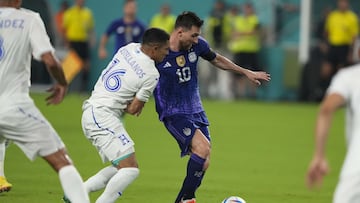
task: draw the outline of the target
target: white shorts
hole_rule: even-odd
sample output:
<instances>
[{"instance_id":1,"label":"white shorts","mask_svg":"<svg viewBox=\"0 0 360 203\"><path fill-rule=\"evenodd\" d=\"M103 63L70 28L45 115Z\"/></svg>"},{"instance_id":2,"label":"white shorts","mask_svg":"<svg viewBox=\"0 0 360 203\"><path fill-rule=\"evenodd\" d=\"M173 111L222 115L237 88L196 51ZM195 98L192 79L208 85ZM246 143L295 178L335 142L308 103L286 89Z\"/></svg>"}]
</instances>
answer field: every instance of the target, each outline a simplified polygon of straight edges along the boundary
<instances>
[{"instance_id":1,"label":"white shorts","mask_svg":"<svg viewBox=\"0 0 360 203\"><path fill-rule=\"evenodd\" d=\"M333 203L359 203L360 201L360 174L353 174L355 175L345 177L341 177L336 188Z\"/></svg>"},{"instance_id":2,"label":"white shorts","mask_svg":"<svg viewBox=\"0 0 360 203\"><path fill-rule=\"evenodd\" d=\"M113 165L118 165L119 161L126 158L130 155L135 152L134 143L126 131L122 122L120 118L114 113L109 109L105 107L96 107L86 102L83 107L82 123L82 127L85 135L92 143L97 149L101 157L104 162L111 161Z\"/></svg>"},{"instance_id":3,"label":"white shorts","mask_svg":"<svg viewBox=\"0 0 360 203\"><path fill-rule=\"evenodd\" d=\"M37 108L34 103L30 100L29 102L24 102L20 104L14 104L5 108L0 109L0 139L6 139L11 140L22 149L22 150L30 160L34 160L38 156L44 157L64 148L64 144L49 122L45 118Z\"/></svg>"}]
</instances>

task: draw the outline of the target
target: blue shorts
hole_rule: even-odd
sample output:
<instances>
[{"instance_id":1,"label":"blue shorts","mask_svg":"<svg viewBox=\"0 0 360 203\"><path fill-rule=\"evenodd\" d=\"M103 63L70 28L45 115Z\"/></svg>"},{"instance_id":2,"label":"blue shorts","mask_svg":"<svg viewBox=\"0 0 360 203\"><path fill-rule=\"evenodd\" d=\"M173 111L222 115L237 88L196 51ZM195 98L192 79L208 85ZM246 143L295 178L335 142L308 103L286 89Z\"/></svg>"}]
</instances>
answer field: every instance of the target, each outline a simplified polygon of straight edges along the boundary
<instances>
[{"instance_id":1,"label":"blue shorts","mask_svg":"<svg viewBox=\"0 0 360 203\"><path fill-rule=\"evenodd\" d=\"M181 150L181 156L185 156L191 152L190 144L193 137L197 128L200 130L210 142L211 141L210 134L208 128L209 124L206 116L204 112L189 115L187 114L180 114L171 116L164 118L164 124L167 129L170 133L176 140Z\"/></svg>"}]
</instances>

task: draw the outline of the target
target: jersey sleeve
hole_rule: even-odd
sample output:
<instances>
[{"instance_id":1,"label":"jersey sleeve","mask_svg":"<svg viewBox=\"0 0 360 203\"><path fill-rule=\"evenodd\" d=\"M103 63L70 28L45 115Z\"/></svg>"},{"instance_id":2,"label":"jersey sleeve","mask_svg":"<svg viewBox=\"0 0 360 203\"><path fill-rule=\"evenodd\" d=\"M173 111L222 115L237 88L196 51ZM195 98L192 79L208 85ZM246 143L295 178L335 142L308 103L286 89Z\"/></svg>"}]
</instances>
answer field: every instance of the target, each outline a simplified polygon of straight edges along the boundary
<instances>
[{"instance_id":1,"label":"jersey sleeve","mask_svg":"<svg viewBox=\"0 0 360 203\"><path fill-rule=\"evenodd\" d=\"M345 72L341 71L334 76L328 89L327 92L328 95L334 93L340 94L341 96L345 98L345 100L349 100L351 93L351 89L352 85L348 83L350 82L348 78L344 73Z\"/></svg>"},{"instance_id":2,"label":"jersey sleeve","mask_svg":"<svg viewBox=\"0 0 360 203\"><path fill-rule=\"evenodd\" d=\"M153 75L149 77L145 80L145 81L140 89L136 94L136 98L140 100L140 101L147 102L152 94L157 84L159 79L159 75Z\"/></svg>"},{"instance_id":3,"label":"jersey sleeve","mask_svg":"<svg viewBox=\"0 0 360 203\"><path fill-rule=\"evenodd\" d=\"M199 47L200 51L199 56L200 56L204 59L208 61L212 61L216 56L216 54L210 47L208 43L204 38L200 37L199 38Z\"/></svg>"},{"instance_id":4,"label":"jersey sleeve","mask_svg":"<svg viewBox=\"0 0 360 203\"><path fill-rule=\"evenodd\" d=\"M37 60L41 60L42 53L43 54L47 52L54 52L54 49L50 42L49 36L47 35L46 31L45 26L38 13L35 13L33 22L30 28L30 42L32 50L33 57Z\"/></svg>"}]
</instances>

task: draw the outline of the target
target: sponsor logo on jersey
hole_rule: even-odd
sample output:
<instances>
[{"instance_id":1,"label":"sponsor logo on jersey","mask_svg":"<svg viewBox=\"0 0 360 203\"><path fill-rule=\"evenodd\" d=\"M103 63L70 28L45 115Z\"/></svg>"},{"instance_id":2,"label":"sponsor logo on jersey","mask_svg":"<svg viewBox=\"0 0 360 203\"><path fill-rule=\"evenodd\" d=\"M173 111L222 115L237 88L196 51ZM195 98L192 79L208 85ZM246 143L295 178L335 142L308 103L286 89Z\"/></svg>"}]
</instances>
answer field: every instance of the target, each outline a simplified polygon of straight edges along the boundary
<instances>
[{"instance_id":1,"label":"sponsor logo on jersey","mask_svg":"<svg viewBox=\"0 0 360 203\"><path fill-rule=\"evenodd\" d=\"M181 56L176 57L176 61L178 66L183 67L185 66L186 60L185 62L185 58L182 54Z\"/></svg>"},{"instance_id":2,"label":"sponsor logo on jersey","mask_svg":"<svg viewBox=\"0 0 360 203\"><path fill-rule=\"evenodd\" d=\"M168 68L173 66L167 61L163 67L164 68Z\"/></svg>"},{"instance_id":3,"label":"sponsor logo on jersey","mask_svg":"<svg viewBox=\"0 0 360 203\"><path fill-rule=\"evenodd\" d=\"M188 55L188 57L189 61L193 63L194 62L197 60L197 56L196 56L195 52L190 52Z\"/></svg>"},{"instance_id":4,"label":"sponsor logo on jersey","mask_svg":"<svg viewBox=\"0 0 360 203\"><path fill-rule=\"evenodd\" d=\"M185 128L184 127L183 132L185 136L190 136L191 134L191 129L189 128Z\"/></svg>"}]
</instances>

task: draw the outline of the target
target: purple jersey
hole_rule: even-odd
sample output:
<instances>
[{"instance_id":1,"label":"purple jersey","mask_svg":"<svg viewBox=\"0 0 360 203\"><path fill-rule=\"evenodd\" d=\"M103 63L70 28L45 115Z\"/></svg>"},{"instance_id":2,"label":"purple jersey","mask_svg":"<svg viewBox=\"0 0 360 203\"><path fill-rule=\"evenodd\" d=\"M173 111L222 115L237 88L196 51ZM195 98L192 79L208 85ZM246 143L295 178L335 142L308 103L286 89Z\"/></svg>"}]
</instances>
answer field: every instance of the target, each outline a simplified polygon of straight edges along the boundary
<instances>
[{"instance_id":1,"label":"purple jersey","mask_svg":"<svg viewBox=\"0 0 360 203\"><path fill-rule=\"evenodd\" d=\"M198 75L197 64L199 56L210 61L216 57L216 53L212 52L207 42L203 38L199 37L198 43L193 45L189 50L176 52L170 50L169 54L165 58L162 62L156 65L160 75L159 82L154 92L154 94L156 105L156 109L159 115L160 120L162 120L166 117L178 114L196 114L204 111L200 97L198 83Z\"/></svg>"},{"instance_id":2,"label":"purple jersey","mask_svg":"<svg viewBox=\"0 0 360 203\"><path fill-rule=\"evenodd\" d=\"M136 20L133 22L129 24L125 23L123 19L121 18L122 19L115 20L110 24L106 31L106 35L109 36L112 34L115 34L115 54L119 48L128 44L132 42L138 43L141 42L142 37L146 29L146 27L143 23L138 20Z\"/></svg>"}]
</instances>

